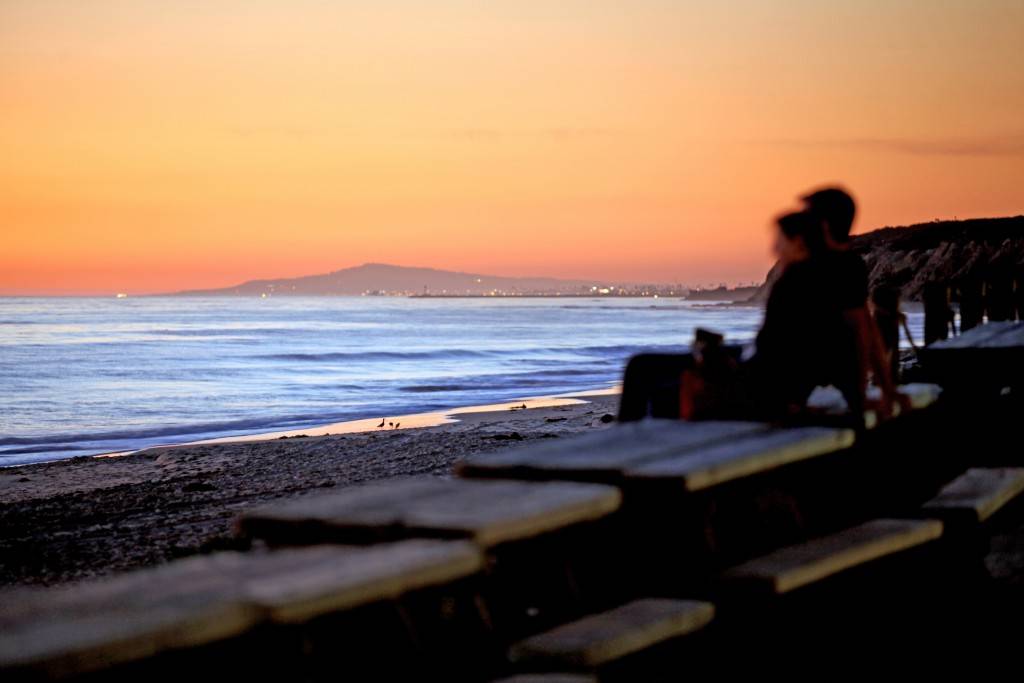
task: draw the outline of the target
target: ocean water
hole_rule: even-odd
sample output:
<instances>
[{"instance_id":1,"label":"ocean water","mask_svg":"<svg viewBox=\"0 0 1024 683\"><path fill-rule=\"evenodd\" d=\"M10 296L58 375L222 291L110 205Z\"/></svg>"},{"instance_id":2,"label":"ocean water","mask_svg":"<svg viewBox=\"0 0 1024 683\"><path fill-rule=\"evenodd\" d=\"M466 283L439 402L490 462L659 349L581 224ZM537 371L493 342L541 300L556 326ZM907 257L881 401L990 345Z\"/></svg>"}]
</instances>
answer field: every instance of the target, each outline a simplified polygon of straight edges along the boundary
<instances>
[{"instance_id":1,"label":"ocean water","mask_svg":"<svg viewBox=\"0 0 1024 683\"><path fill-rule=\"evenodd\" d=\"M759 309L698 305L668 299L414 299L373 297L248 299L154 297L150 298L0 298L0 467L208 438L301 428L351 419L372 418L607 387L618 381L627 358L639 351L682 351L698 326L722 331L732 343L752 340L762 315Z\"/></svg>"}]
</instances>

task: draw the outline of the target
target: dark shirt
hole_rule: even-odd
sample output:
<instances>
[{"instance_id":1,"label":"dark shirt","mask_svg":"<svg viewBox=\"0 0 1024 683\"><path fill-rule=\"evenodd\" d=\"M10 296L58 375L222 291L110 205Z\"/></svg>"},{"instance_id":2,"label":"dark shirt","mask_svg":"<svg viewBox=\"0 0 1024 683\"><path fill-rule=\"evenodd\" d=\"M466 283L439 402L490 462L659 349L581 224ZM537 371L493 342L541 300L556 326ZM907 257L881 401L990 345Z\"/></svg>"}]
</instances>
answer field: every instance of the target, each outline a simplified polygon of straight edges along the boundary
<instances>
[{"instance_id":1,"label":"dark shirt","mask_svg":"<svg viewBox=\"0 0 1024 683\"><path fill-rule=\"evenodd\" d=\"M827 277L831 280L836 304L844 311L864 307L867 303L869 286L868 281L868 270L861 256L848 250L830 250L813 258L826 269Z\"/></svg>"},{"instance_id":2,"label":"dark shirt","mask_svg":"<svg viewBox=\"0 0 1024 683\"><path fill-rule=\"evenodd\" d=\"M847 392L856 381L858 363L853 336L843 319L843 311L863 304L866 299L866 272L859 257L860 270L852 259L835 257L829 255L792 264L785 269L772 288L766 305L764 321L756 341L756 353L750 365L760 403L803 406L815 386L833 384ZM864 271L863 301L858 271Z\"/></svg>"}]
</instances>

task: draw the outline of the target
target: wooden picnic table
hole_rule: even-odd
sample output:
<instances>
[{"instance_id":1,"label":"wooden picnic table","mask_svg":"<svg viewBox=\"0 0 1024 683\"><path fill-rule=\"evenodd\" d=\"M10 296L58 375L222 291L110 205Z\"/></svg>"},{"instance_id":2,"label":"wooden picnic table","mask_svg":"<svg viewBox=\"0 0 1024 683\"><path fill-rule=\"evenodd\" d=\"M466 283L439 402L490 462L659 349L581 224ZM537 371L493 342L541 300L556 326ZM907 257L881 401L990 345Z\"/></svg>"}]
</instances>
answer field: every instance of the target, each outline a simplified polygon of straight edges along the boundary
<instances>
[{"instance_id":1,"label":"wooden picnic table","mask_svg":"<svg viewBox=\"0 0 1024 683\"><path fill-rule=\"evenodd\" d=\"M773 428L769 424L748 422L688 422L653 419L616 426L593 435L469 459L458 469L461 476L494 479L566 480L610 483L621 488L624 498L623 513L615 519L602 539L603 556L587 563L595 593L614 595L622 601L634 599L639 585L671 595L687 586L696 586L708 580L716 567L737 557L748 557L776 540L790 540L803 523L797 508L785 494L778 496L770 489L764 505L758 505L767 476L790 465L846 449L854 442L854 430L822 427Z\"/></svg>"},{"instance_id":2,"label":"wooden picnic table","mask_svg":"<svg viewBox=\"0 0 1024 683\"><path fill-rule=\"evenodd\" d=\"M480 551L467 542L417 540L369 547L322 546L267 553L222 553L179 560L162 566L59 589L10 591L0 599L0 671L53 678L100 670L173 651L206 647L243 637L264 624L298 624L377 602L395 599L409 592L462 579L480 571L484 563Z\"/></svg>"},{"instance_id":3,"label":"wooden picnic table","mask_svg":"<svg viewBox=\"0 0 1024 683\"><path fill-rule=\"evenodd\" d=\"M259 509L241 517L238 524L240 533L275 544L339 542L375 543L406 538L456 538L469 540L486 552L487 566L479 593L488 610L492 627L510 639L578 614L589 601L577 572L578 553L591 546L598 524L620 508L621 494L617 488L594 483L497 481L450 479L425 476L362 485Z\"/></svg>"},{"instance_id":4,"label":"wooden picnic table","mask_svg":"<svg viewBox=\"0 0 1024 683\"><path fill-rule=\"evenodd\" d=\"M1024 383L1024 322L996 322L974 328L959 336L933 344L920 351L923 366L944 386L976 388L987 387L997 390L1007 386L1019 386Z\"/></svg>"},{"instance_id":5,"label":"wooden picnic table","mask_svg":"<svg viewBox=\"0 0 1024 683\"><path fill-rule=\"evenodd\" d=\"M785 465L843 450L854 443L854 430L847 428L809 426L801 427L774 427L767 423L743 421L690 421L649 419L622 424L596 433L474 457L459 464L456 471L460 476L472 478L585 481L622 485L638 482L648 483L654 478L678 480L684 490L692 492L770 471ZM914 384L901 387L913 409L922 409L935 402L941 392L936 385ZM837 416L845 409L845 403L838 391L816 393L813 407L824 415ZM877 421L867 414L866 424L872 428Z\"/></svg>"},{"instance_id":6,"label":"wooden picnic table","mask_svg":"<svg viewBox=\"0 0 1024 683\"><path fill-rule=\"evenodd\" d=\"M601 485L560 482L532 483L512 481L476 481L430 477L415 477L359 486L263 508L245 514L238 522L242 533L277 543L337 542L373 542L418 537L467 538L488 549L501 544L524 540L602 518L618 509L622 496L616 488Z\"/></svg>"}]
</instances>

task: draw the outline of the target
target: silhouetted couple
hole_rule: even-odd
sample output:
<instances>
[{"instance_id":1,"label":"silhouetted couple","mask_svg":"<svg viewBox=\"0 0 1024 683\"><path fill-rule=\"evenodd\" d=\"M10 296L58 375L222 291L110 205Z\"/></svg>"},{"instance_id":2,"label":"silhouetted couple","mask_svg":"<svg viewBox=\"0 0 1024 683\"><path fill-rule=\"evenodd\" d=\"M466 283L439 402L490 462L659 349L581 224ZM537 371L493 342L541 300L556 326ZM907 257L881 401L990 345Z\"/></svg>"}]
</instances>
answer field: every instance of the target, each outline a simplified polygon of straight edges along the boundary
<instances>
[{"instance_id":1,"label":"silhouetted couple","mask_svg":"<svg viewBox=\"0 0 1024 683\"><path fill-rule=\"evenodd\" d=\"M690 354L647 354L634 357L626 369L619 419L626 422L648 416L691 419L748 419L781 420L802 415L814 387L833 385L841 391L856 421L863 418L869 375L883 393L877 407L880 418L887 418L897 397L891 374L891 363L868 307L868 273L862 258L848 248L856 206L850 195L837 188L826 188L803 197L803 209L777 218L774 250L778 259L762 325L751 354L737 347L723 346L721 336L699 330Z\"/></svg>"}]
</instances>

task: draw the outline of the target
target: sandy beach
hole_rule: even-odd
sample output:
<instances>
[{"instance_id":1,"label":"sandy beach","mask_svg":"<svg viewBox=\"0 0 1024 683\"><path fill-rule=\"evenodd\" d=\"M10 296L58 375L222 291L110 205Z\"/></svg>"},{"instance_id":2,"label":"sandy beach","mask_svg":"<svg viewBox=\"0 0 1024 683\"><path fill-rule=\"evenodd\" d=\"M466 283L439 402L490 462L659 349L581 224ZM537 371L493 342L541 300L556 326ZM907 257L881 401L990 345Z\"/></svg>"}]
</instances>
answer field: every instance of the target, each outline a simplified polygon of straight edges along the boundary
<instances>
[{"instance_id":1,"label":"sandy beach","mask_svg":"<svg viewBox=\"0 0 1024 683\"><path fill-rule=\"evenodd\" d=\"M512 447L532 441L559 438L607 427L619 401L616 394L590 395L563 404L512 410L521 403L458 411L453 420L434 426L408 426L438 423L438 414L406 420L400 429L324 434L345 429L336 425L300 433L321 435L288 435L254 441L234 441L156 448L118 457L86 457L0 470L0 586L64 583L165 562L171 559L238 545L231 530L235 516L253 506L379 479L411 474L449 475L453 464L466 457ZM529 405L545 406L548 402L530 400Z\"/></svg>"}]
</instances>

